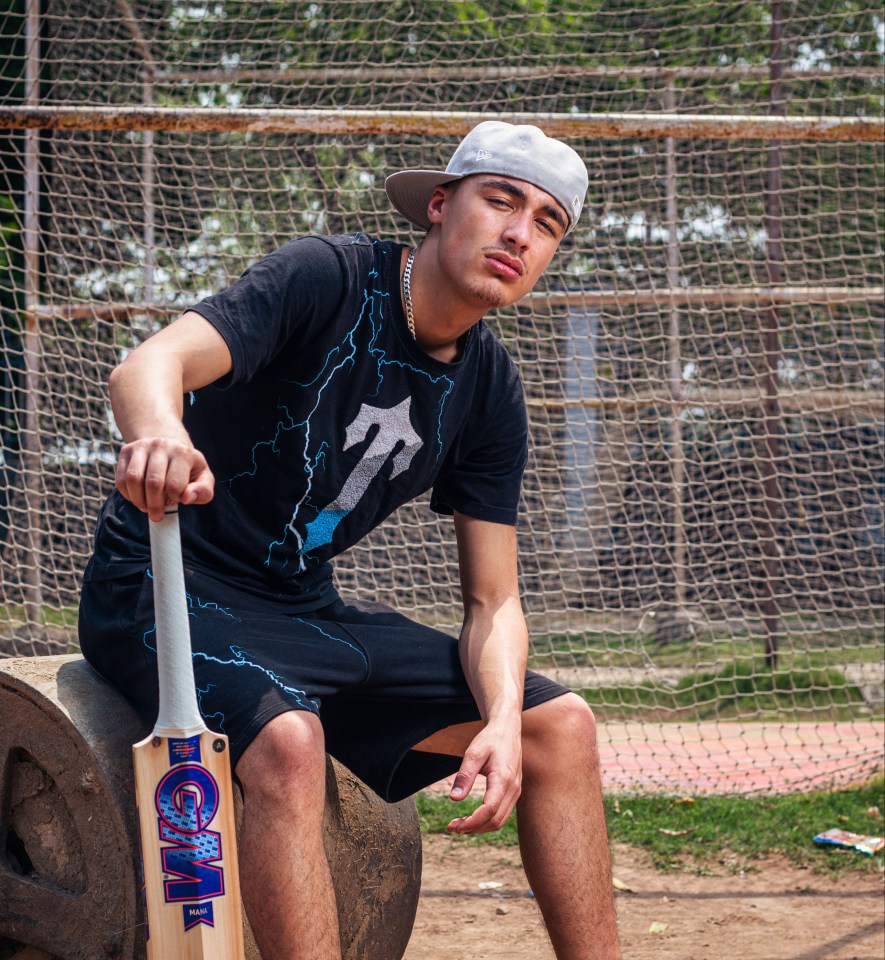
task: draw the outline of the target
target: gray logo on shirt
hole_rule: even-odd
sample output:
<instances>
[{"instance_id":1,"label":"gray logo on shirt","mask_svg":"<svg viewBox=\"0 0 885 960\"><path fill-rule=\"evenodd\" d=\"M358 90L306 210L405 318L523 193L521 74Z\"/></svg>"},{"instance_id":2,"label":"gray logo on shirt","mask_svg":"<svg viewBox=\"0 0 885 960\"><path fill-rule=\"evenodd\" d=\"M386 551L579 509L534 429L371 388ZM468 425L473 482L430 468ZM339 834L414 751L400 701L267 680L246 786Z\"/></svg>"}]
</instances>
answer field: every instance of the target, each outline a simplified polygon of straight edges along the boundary
<instances>
[{"instance_id":1,"label":"gray logo on shirt","mask_svg":"<svg viewBox=\"0 0 885 960\"><path fill-rule=\"evenodd\" d=\"M344 451L365 440L371 428L377 426L377 433L344 484L338 496L321 511L317 517L305 526L306 537L300 545L299 552L303 555L331 541L337 525L355 508L373 480L401 442L402 447L394 457L390 478L396 477L407 469L423 442L412 427L410 416L411 396L389 410L379 408L363 403L356 418L347 428ZM289 528L297 534L294 515Z\"/></svg>"}]
</instances>

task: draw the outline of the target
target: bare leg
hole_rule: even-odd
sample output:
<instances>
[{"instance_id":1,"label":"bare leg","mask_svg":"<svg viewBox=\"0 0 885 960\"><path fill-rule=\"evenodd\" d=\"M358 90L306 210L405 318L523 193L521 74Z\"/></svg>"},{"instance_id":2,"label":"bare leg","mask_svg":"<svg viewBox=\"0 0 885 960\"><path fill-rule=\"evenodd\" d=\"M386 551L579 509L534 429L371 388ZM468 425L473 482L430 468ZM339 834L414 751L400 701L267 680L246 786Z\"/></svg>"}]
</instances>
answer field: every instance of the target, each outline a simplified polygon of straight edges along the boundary
<instances>
[{"instance_id":1,"label":"bare leg","mask_svg":"<svg viewBox=\"0 0 885 960\"><path fill-rule=\"evenodd\" d=\"M239 847L240 874L244 904L263 960L341 960L336 901L324 847L322 826L325 798L325 752L321 725L312 714L291 711L272 720L247 749L238 764L236 773L244 787L244 816Z\"/></svg>"},{"instance_id":2,"label":"bare leg","mask_svg":"<svg viewBox=\"0 0 885 960\"><path fill-rule=\"evenodd\" d=\"M601 782L594 717L585 703L575 695L566 695L525 712L523 720L523 791L516 810L521 853L526 872L543 915L558 960L617 960L621 956L618 944L612 888L611 865L602 803Z\"/></svg>"},{"instance_id":3,"label":"bare leg","mask_svg":"<svg viewBox=\"0 0 885 960\"><path fill-rule=\"evenodd\" d=\"M585 701L571 693L523 712L523 764L522 795L516 807L522 859L558 960L620 960L612 887L611 865L603 809L595 721ZM415 749L462 755L482 725L473 723L445 728L418 745Z\"/></svg>"}]
</instances>

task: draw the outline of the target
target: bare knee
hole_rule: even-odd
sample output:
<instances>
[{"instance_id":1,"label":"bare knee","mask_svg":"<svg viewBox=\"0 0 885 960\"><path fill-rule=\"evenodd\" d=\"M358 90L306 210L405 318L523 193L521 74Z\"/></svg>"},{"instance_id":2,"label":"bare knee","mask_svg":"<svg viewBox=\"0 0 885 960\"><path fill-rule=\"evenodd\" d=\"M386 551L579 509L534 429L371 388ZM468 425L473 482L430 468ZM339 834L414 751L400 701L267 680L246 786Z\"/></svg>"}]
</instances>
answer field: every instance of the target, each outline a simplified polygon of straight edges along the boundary
<instances>
[{"instance_id":1,"label":"bare knee","mask_svg":"<svg viewBox=\"0 0 885 960\"><path fill-rule=\"evenodd\" d=\"M554 772L557 768L574 772L581 770L596 772L598 768L597 733L595 717L589 705L578 695L569 693L526 711L523 723L523 763L525 776L530 777L539 773Z\"/></svg>"},{"instance_id":2,"label":"bare knee","mask_svg":"<svg viewBox=\"0 0 885 960\"><path fill-rule=\"evenodd\" d=\"M287 805L302 803L306 799L322 799L324 795L326 764L325 746L322 728L318 719L308 712L290 711L276 717L265 725L243 754L236 768L237 775L243 786L245 803L256 800Z\"/></svg>"}]
</instances>

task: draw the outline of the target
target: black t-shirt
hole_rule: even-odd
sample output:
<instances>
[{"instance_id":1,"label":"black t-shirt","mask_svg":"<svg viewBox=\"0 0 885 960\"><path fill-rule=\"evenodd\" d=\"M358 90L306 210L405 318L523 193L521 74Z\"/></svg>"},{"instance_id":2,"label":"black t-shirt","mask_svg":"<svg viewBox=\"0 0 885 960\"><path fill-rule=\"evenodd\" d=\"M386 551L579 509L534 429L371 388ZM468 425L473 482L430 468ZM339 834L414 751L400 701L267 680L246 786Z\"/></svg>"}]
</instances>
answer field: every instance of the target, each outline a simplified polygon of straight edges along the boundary
<instances>
[{"instance_id":1,"label":"black t-shirt","mask_svg":"<svg viewBox=\"0 0 885 960\"><path fill-rule=\"evenodd\" d=\"M217 481L212 503L180 510L185 562L260 594L289 597L307 608L319 606L334 598L329 561L368 533L398 507L432 487L431 508L442 513L458 512L494 522L515 524L521 479L526 460L527 428L523 393L515 367L506 351L482 321L469 330L458 361L444 364L423 353L408 331L399 297L401 245L357 235L297 238L256 263L231 287L193 307L219 331L232 353L233 369L227 377L185 397L184 422L196 447L204 453ZM115 491L103 508L87 578L107 578L144 568L148 560L146 517Z\"/></svg>"}]
</instances>

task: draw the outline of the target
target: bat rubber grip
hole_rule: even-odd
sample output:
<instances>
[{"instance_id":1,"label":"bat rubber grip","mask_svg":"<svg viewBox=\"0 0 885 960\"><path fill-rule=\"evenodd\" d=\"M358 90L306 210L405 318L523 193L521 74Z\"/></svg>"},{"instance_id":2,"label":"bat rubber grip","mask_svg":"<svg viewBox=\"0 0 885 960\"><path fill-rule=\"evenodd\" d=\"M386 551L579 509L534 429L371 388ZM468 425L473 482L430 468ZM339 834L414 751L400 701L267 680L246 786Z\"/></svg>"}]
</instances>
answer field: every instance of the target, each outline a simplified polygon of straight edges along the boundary
<instances>
[{"instance_id":1,"label":"bat rubber grip","mask_svg":"<svg viewBox=\"0 0 885 960\"><path fill-rule=\"evenodd\" d=\"M156 641L159 687L159 712L154 732L158 736L191 736L206 729L198 708L192 663L188 607L184 579L179 521L177 508L169 508L160 522L149 521L156 630Z\"/></svg>"}]
</instances>

